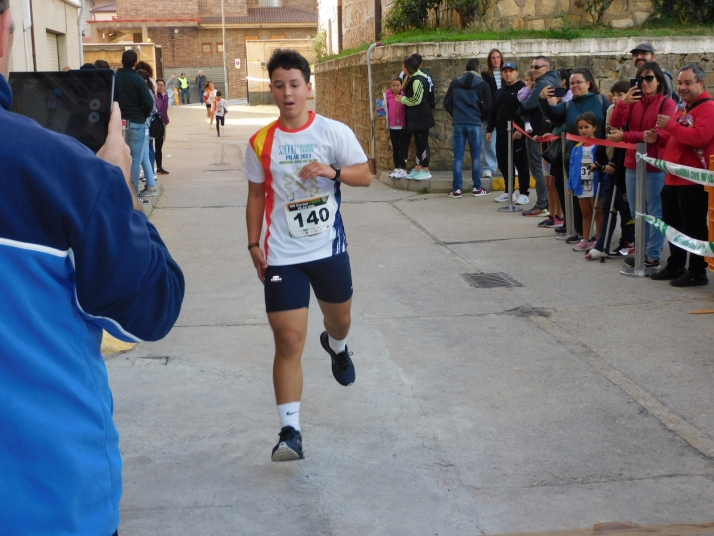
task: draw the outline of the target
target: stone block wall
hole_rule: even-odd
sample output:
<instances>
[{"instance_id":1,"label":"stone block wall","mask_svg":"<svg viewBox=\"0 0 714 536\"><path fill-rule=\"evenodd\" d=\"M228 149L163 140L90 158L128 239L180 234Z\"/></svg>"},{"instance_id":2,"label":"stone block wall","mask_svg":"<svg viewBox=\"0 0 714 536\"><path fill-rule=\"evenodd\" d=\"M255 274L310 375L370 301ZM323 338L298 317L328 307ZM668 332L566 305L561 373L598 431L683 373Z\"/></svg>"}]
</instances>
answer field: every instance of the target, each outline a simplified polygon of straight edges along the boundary
<instances>
[{"instance_id":1,"label":"stone block wall","mask_svg":"<svg viewBox=\"0 0 714 536\"><path fill-rule=\"evenodd\" d=\"M586 11L584 0L496 0L483 19L485 27L492 30L515 29L525 29L540 30L563 27L565 23L575 26L587 25L593 21ZM343 45L347 50L375 40L374 0L343 0L343 22L344 26ZM641 26L653 12L653 0L615 0L605 14L603 24L618 28L629 28ZM459 15L443 2L440 11L440 26L445 27L460 27ZM384 22L393 4L393 0L380 0ZM432 15L431 24L436 24Z\"/></svg>"},{"instance_id":2,"label":"stone block wall","mask_svg":"<svg viewBox=\"0 0 714 536\"><path fill-rule=\"evenodd\" d=\"M578 67L586 67L592 70L602 90L607 91L617 80L631 78L636 72L628 51L644 40L639 38L623 39L587 39L568 41L546 40L403 44L377 48L372 55L373 95L369 95L365 52L317 64L315 69L316 87L316 110L323 115L344 122L352 128L368 156L371 151L371 130L369 100L380 98L394 76L400 72L403 58L417 52L424 57L424 67L435 77L437 104L434 113L437 125L430 131L430 145L432 152L432 170L451 170L453 159L450 118L443 106L443 100L451 80L461 75L469 58L476 57L484 61L490 48L499 48L506 59L516 61L520 68L522 77L534 56L543 54L549 56L555 69ZM657 60L675 75L679 68L690 62L699 63L708 73L707 86L714 91L714 58L710 51L714 49L714 37L684 37L671 39L659 38L649 40L660 53ZM378 169L391 170L393 166L386 118L376 118L376 156ZM412 142L409 165L414 162Z\"/></svg>"}]
</instances>

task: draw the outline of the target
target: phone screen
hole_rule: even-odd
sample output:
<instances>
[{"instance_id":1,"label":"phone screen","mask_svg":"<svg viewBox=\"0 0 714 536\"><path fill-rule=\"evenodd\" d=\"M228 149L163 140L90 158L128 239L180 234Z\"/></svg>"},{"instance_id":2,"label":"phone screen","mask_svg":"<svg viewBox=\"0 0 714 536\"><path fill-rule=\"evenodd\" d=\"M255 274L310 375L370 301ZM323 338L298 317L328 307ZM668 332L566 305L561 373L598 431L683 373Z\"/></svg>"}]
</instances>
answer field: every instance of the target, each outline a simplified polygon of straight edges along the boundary
<instances>
[{"instance_id":1,"label":"phone screen","mask_svg":"<svg viewBox=\"0 0 714 536\"><path fill-rule=\"evenodd\" d=\"M566 96L568 90L564 88L554 88L553 93L554 97L559 97L561 98Z\"/></svg>"},{"instance_id":2,"label":"phone screen","mask_svg":"<svg viewBox=\"0 0 714 536\"><path fill-rule=\"evenodd\" d=\"M36 120L42 126L59 133L68 135L78 140L96 153L106 141L114 94L114 71L107 69L75 70L63 72L18 72L10 74L9 80L13 95L12 111Z\"/></svg>"},{"instance_id":3,"label":"phone screen","mask_svg":"<svg viewBox=\"0 0 714 536\"><path fill-rule=\"evenodd\" d=\"M637 77L639 78L636 78L630 79L630 87L637 87L639 91L640 89L641 91L642 81L644 79Z\"/></svg>"}]
</instances>

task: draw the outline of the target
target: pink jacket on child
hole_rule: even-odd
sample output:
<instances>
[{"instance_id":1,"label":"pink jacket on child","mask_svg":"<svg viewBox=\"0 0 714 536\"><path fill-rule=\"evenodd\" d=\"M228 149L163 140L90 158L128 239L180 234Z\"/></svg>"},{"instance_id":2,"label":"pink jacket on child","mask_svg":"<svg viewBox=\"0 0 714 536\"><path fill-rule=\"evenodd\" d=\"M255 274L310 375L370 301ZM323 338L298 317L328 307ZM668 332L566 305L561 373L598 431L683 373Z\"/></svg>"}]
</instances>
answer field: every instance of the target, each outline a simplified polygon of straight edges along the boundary
<instances>
[{"instance_id":1,"label":"pink jacket on child","mask_svg":"<svg viewBox=\"0 0 714 536\"><path fill-rule=\"evenodd\" d=\"M393 91L390 88L385 95L385 101L387 109L388 123L389 128L396 129L403 129L406 125L406 109L405 105L396 101ZM404 95L403 90L399 95Z\"/></svg>"}]
</instances>

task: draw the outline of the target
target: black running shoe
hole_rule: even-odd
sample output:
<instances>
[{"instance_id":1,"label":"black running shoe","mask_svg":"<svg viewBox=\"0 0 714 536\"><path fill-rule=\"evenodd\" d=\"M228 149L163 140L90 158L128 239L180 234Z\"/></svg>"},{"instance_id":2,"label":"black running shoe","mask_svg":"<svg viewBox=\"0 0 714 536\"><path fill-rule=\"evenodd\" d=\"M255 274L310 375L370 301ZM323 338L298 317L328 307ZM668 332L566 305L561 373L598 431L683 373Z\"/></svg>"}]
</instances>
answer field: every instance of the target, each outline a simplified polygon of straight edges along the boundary
<instances>
[{"instance_id":1,"label":"black running shoe","mask_svg":"<svg viewBox=\"0 0 714 536\"><path fill-rule=\"evenodd\" d=\"M560 234L565 234L567 233L567 229L565 224L564 222L561 226L554 228L555 233Z\"/></svg>"},{"instance_id":2,"label":"black running shoe","mask_svg":"<svg viewBox=\"0 0 714 536\"><path fill-rule=\"evenodd\" d=\"M670 281L670 285L677 287L683 287L702 286L708 284L708 278L706 274L693 274L687 270L680 276Z\"/></svg>"},{"instance_id":3,"label":"black running shoe","mask_svg":"<svg viewBox=\"0 0 714 536\"><path fill-rule=\"evenodd\" d=\"M650 280L672 280L678 278L683 275L686 271L684 267L677 268L673 268L667 264L664 268L650 275Z\"/></svg>"},{"instance_id":4,"label":"black running shoe","mask_svg":"<svg viewBox=\"0 0 714 536\"><path fill-rule=\"evenodd\" d=\"M279 443L273 448L271 458L273 462L286 461L292 461L304 458L302 447L302 438L301 433L290 426L282 427L279 437Z\"/></svg>"},{"instance_id":5,"label":"black running shoe","mask_svg":"<svg viewBox=\"0 0 714 536\"><path fill-rule=\"evenodd\" d=\"M658 259L652 260L645 257L644 267L649 268L653 268L661 266ZM628 256L624 259L624 263L629 267L634 267L635 263L635 256Z\"/></svg>"},{"instance_id":6,"label":"black running shoe","mask_svg":"<svg viewBox=\"0 0 714 536\"><path fill-rule=\"evenodd\" d=\"M323 348L327 351L331 358L332 362L332 371L335 378L341 385L348 386L354 383L356 376L355 369L350 356L352 355L347 348L341 353L337 354L330 348L329 343L328 335L327 331L323 331L320 337L320 341Z\"/></svg>"}]
</instances>

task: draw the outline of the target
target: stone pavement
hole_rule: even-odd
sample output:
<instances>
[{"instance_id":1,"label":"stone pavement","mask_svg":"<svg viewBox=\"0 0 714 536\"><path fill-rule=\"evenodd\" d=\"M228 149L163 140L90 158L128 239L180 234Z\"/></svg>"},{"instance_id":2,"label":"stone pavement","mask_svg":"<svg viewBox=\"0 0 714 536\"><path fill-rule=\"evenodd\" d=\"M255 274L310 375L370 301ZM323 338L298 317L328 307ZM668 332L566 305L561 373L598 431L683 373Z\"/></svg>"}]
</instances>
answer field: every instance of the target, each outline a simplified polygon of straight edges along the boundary
<instances>
[{"instance_id":1,"label":"stone pavement","mask_svg":"<svg viewBox=\"0 0 714 536\"><path fill-rule=\"evenodd\" d=\"M443 195L396 191L375 180L369 189L343 188L343 212L350 248L355 288L353 328L348 341L357 369L357 382L347 389L336 384L318 338L322 329L318 308L313 306L304 357L305 383L302 418L306 460L277 464L269 459L279 428L271 381L272 337L264 312L262 289L248 255L244 219L247 185L241 171L245 144L252 133L275 116L273 108L233 108L221 139L207 126L200 108L172 108L165 153L164 191L151 216L186 275L187 291L181 318L165 340L106 357L125 466L120 535L322 534L327 535L459 535L587 528L604 521L629 520L642 524L702 523L714 521L714 439L712 315L688 315L691 310L714 309L714 286L676 291L666 283L620 276L621 262L589 263L531 218L497 212L493 197L450 199ZM471 288L461 274L506 273L522 286L488 289Z\"/></svg>"}]
</instances>

